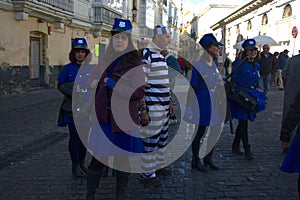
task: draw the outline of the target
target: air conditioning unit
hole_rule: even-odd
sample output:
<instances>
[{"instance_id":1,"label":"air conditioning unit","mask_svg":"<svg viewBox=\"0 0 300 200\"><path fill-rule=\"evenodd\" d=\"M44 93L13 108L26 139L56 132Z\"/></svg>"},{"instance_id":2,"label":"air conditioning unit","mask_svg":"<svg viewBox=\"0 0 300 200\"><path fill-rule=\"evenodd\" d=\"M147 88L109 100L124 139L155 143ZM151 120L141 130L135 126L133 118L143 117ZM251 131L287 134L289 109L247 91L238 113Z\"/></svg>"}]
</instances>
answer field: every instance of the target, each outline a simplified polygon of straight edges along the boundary
<instances>
[{"instance_id":1,"label":"air conditioning unit","mask_svg":"<svg viewBox=\"0 0 300 200\"><path fill-rule=\"evenodd\" d=\"M28 16L29 16L27 13L23 12L18 12L16 13L15 14L15 19L18 20L23 21L27 21L28 20Z\"/></svg>"},{"instance_id":2,"label":"air conditioning unit","mask_svg":"<svg viewBox=\"0 0 300 200\"><path fill-rule=\"evenodd\" d=\"M54 28L57 29L64 29L64 23L60 22L55 22L54 24Z\"/></svg>"}]
</instances>

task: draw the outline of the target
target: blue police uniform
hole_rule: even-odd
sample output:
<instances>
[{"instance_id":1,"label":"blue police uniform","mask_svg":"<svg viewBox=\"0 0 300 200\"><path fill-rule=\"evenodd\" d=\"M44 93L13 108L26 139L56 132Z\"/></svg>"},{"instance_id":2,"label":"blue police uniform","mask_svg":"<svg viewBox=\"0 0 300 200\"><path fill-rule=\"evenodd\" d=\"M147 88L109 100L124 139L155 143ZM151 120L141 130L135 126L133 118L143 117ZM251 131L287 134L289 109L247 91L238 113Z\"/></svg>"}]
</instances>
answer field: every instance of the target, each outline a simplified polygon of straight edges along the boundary
<instances>
[{"instance_id":1,"label":"blue police uniform","mask_svg":"<svg viewBox=\"0 0 300 200\"><path fill-rule=\"evenodd\" d=\"M70 63L66 65L65 65L61 72L60 73L57 79L57 81L61 84L70 83L74 83L78 72L79 70L79 65L75 63ZM62 126L67 126L68 123L70 123L74 124L74 119L69 116L68 115L66 111L64 111L64 121L58 121L58 126L64 127ZM71 93L73 92L71 91L70 91Z\"/></svg>"},{"instance_id":2,"label":"blue police uniform","mask_svg":"<svg viewBox=\"0 0 300 200\"><path fill-rule=\"evenodd\" d=\"M209 126L218 124L222 121L221 116L219 112L216 108L217 107L211 104L218 102L217 101L216 91L219 89L220 83L220 75L214 61L212 66L208 65L202 61L198 61L195 65L192 70L192 74L190 84L194 89L197 99L194 99L192 107L192 118L189 122L202 126Z\"/></svg>"},{"instance_id":3,"label":"blue police uniform","mask_svg":"<svg viewBox=\"0 0 300 200\"><path fill-rule=\"evenodd\" d=\"M232 78L235 82L234 90L239 91L241 90L247 93L251 96L257 100L257 105L255 111L247 111L243 108L239 106L236 102L229 101L230 112L232 117L236 118L239 120L237 128L236 128L234 140L232 146L232 152L238 154L243 154L240 150L240 141L242 140L245 152L245 158L248 160L253 160L252 151L251 151L248 139L248 120L253 121L256 117L256 113L261 111L265 109L266 107L265 103L266 97L264 93L257 90L258 81L259 77L259 73L260 67L258 62L252 61L252 63L248 60L240 66L239 69L232 74ZM254 39L248 39L243 42L242 47L247 51L257 51L256 42ZM233 71L234 71L243 60L237 60L233 66Z\"/></svg>"},{"instance_id":4,"label":"blue police uniform","mask_svg":"<svg viewBox=\"0 0 300 200\"><path fill-rule=\"evenodd\" d=\"M259 77L259 73L260 67L258 63L253 61L252 65L249 61L243 64L243 65L237 72L233 73L232 78L233 79L235 80L236 84L234 88L235 91L243 90L253 97L258 101L258 104L255 110L251 112L248 112L244 109L240 107L237 103L231 102L230 103L230 109L232 116L233 117L242 120L248 120L253 121L256 117L256 113L265 109L266 107L265 103L266 97L263 93L256 90ZM240 60L236 61L233 67L233 71L242 61L243 60Z\"/></svg>"},{"instance_id":5,"label":"blue police uniform","mask_svg":"<svg viewBox=\"0 0 300 200\"><path fill-rule=\"evenodd\" d=\"M68 126L69 131L70 135L69 142L69 151L72 162L72 172L75 177L84 177L86 173L86 169L84 165L84 162L86 154L86 149L81 140L79 136L73 120L72 104L73 88L75 80L79 70L80 65L74 61L64 66L57 79L58 83L58 88L65 96L61 106L59 115L58 126ZM89 52L85 38L75 38L72 44L72 49L70 53L73 57L75 54L75 49L82 49L86 50L86 57Z\"/></svg>"},{"instance_id":6,"label":"blue police uniform","mask_svg":"<svg viewBox=\"0 0 300 200\"><path fill-rule=\"evenodd\" d=\"M192 162L192 168L195 168L199 171L206 171L205 166L210 166L214 170L218 170L219 168L212 160L212 156L214 147L209 148L207 154L203 160L204 166L201 162L199 157L200 143L201 139L204 135L207 127L210 127L212 131L210 132L214 135L209 135L206 137L211 139L216 137L221 126L224 120L225 116L222 116L220 108L221 108L222 101L220 101L222 97L218 95L220 90L223 83L215 62L211 62L212 64L211 66L207 64L205 60L209 59L213 59L213 55L211 55L204 51L204 53L199 61L195 63L195 65L192 70L190 85L194 90L196 98L192 98L192 103L188 99L188 104L193 104L188 106L183 118L186 121L197 125L197 130L196 134L192 143L192 153L193 157ZM217 41L213 34L209 33L204 35L200 40L200 44L206 51L210 48L214 46L222 46L223 44Z\"/></svg>"}]
</instances>

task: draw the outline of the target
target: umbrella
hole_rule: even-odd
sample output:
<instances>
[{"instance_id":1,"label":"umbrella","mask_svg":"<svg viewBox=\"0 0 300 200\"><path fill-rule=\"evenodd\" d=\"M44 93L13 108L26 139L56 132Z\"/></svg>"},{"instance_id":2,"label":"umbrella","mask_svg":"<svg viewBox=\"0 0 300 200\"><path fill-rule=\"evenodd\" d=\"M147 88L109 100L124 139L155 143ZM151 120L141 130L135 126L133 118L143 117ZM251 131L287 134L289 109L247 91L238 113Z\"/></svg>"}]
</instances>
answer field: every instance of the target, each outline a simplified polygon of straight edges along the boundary
<instances>
[{"instance_id":1,"label":"umbrella","mask_svg":"<svg viewBox=\"0 0 300 200\"><path fill-rule=\"evenodd\" d=\"M265 44L269 44L271 46L275 46L279 44L271 37L263 35L259 35L253 38L256 41L257 45L257 46L261 46ZM242 49L242 43L245 41L241 41L241 42L236 43L233 47L237 49Z\"/></svg>"},{"instance_id":2,"label":"umbrella","mask_svg":"<svg viewBox=\"0 0 300 200\"><path fill-rule=\"evenodd\" d=\"M257 44L258 45L262 45L267 44L271 46L275 46L278 45L276 41L271 37L263 35L259 35L253 38L256 42Z\"/></svg>"}]
</instances>

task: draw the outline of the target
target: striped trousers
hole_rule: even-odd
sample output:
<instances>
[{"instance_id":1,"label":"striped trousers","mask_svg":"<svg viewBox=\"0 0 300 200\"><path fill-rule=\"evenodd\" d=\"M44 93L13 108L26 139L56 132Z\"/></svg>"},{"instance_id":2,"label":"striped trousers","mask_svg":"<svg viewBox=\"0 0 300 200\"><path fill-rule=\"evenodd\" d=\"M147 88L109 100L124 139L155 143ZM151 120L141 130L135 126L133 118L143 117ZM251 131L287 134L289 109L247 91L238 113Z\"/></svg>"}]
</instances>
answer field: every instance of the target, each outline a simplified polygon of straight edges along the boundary
<instances>
[{"instance_id":1,"label":"striped trousers","mask_svg":"<svg viewBox=\"0 0 300 200\"><path fill-rule=\"evenodd\" d=\"M153 178L156 176L155 171L160 168L165 167L165 163L166 164L164 155L166 148L168 136L169 120L169 111L164 111L166 110L160 111L150 110L149 113L150 120L148 126L142 127L141 130L141 134L143 138L144 149L144 153L142 155L142 175L146 178Z\"/></svg>"}]
</instances>

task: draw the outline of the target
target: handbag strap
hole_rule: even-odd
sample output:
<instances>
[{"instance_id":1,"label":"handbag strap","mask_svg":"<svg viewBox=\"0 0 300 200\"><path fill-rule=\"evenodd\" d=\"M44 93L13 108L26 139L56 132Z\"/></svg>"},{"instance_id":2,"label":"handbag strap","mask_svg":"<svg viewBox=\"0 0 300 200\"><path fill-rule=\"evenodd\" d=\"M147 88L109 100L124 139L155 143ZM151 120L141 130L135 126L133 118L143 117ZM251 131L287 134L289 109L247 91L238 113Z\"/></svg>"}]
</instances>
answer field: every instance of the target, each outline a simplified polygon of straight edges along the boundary
<instances>
[{"instance_id":1,"label":"handbag strap","mask_svg":"<svg viewBox=\"0 0 300 200\"><path fill-rule=\"evenodd\" d=\"M229 78L240 69L243 64L247 61L248 61L249 57L247 55L237 66L228 76L223 79L224 81L228 81Z\"/></svg>"}]
</instances>

